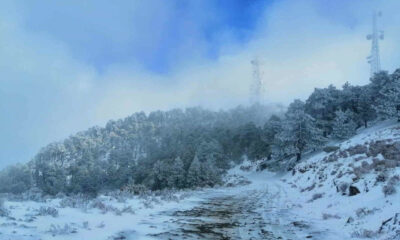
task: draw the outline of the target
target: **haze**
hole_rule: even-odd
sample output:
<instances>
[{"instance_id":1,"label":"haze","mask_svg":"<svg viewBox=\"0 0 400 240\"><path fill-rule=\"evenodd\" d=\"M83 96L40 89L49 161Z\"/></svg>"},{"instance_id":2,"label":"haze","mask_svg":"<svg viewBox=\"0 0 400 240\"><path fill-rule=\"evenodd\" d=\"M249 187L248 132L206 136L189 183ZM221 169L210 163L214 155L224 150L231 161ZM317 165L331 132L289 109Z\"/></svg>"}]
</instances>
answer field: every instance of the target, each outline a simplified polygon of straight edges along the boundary
<instances>
[{"instance_id":1,"label":"haze","mask_svg":"<svg viewBox=\"0 0 400 240\"><path fill-rule=\"evenodd\" d=\"M4 0L0 4L0 167L17 162L27 162L42 146L94 125L102 125L109 120L125 117L137 111L147 111L199 105L215 109L232 107L238 104L247 104L249 88L252 77L250 60L256 56L262 60L266 91L265 103L279 102L285 104L296 98L305 99L315 87L325 87L331 84L341 87L347 80L354 84L366 84L369 78L369 67L366 60L370 50L370 44L365 37L371 30L371 16L373 9L380 9L384 15L380 22L386 36L381 47L383 69L391 71L398 67L395 63L400 59L399 42L400 2L396 0L375 1L291 0L284 1L238 0L214 1L210 0L174 1L151 0L145 1L54 1Z\"/></svg>"}]
</instances>

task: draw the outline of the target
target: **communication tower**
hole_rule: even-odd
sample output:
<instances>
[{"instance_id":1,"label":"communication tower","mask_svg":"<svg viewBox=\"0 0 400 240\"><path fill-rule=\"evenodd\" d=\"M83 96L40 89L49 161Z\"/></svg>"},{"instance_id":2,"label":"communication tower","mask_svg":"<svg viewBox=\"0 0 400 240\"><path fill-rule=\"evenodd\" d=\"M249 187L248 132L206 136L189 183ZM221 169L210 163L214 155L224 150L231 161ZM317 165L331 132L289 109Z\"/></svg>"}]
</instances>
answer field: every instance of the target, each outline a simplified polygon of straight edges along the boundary
<instances>
[{"instance_id":1,"label":"communication tower","mask_svg":"<svg viewBox=\"0 0 400 240\"><path fill-rule=\"evenodd\" d=\"M380 58L379 41L384 39L384 35L383 31L379 30L378 25L378 18L382 16L382 12L374 12L373 15L373 29L372 34L367 34L367 39L372 41L371 51L371 55L367 57L368 63L370 64L371 68L371 77L373 77L375 73L377 73L382 70L381 69Z\"/></svg>"}]
</instances>

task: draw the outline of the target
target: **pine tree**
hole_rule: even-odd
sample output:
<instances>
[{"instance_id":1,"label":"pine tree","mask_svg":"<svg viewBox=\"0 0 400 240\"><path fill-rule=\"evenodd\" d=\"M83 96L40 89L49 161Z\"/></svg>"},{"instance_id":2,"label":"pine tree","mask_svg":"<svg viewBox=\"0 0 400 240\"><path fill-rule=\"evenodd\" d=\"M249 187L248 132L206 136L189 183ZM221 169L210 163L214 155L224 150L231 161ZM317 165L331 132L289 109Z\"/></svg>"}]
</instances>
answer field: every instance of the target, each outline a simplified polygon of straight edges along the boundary
<instances>
[{"instance_id":1,"label":"pine tree","mask_svg":"<svg viewBox=\"0 0 400 240\"><path fill-rule=\"evenodd\" d=\"M358 114L361 120L364 124L364 127L367 128L368 126L368 122L374 120L376 117L376 111L373 106L373 101L371 95L371 93L368 87L362 87L362 90L360 98L358 104Z\"/></svg>"},{"instance_id":2,"label":"pine tree","mask_svg":"<svg viewBox=\"0 0 400 240\"><path fill-rule=\"evenodd\" d=\"M291 103L285 116L286 118L283 125L283 131L279 134L279 138L285 148L284 151L287 155L295 155L297 160L297 161L301 160L303 152L310 149L315 149L323 144L324 140L321 133L321 130L316 127L315 121L310 115L306 114L304 108L305 104L300 100L296 100L292 103Z\"/></svg>"},{"instance_id":3,"label":"pine tree","mask_svg":"<svg viewBox=\"0 0 400 240\"><path fill-rule=\"evenodd\" d=\"M272 115L269 120L265 123L263 131L264 131L264 135L263 136L265 140L265 141L270 147L270 151L267 157L270 161L272 159L273 155L275 156L279 156L280 152L280 147L279 138L277 137L280 132L282 132L282 121L278 116L274 115Z\"/></svg>"},{"instance_id":4,"label":"pine tree","mask_svg":"<svg viewBox=\"0 0 400 240\"><path fill-rule=\"evenodd\" d=\"M400 108L400 68L390 75L386 72L381 72L375 75L371 80L370 88L373 99L376 106L376 110L378 114L381 119L386 119L398 116ZM398 120L400 121L400 117Z\"/></svg>"},{"instance_id":5,"label":"pine tree","mask_svg":"<svg viewBox=\"0 0 400 240\"><path fill-rule=\"evenodd\" d=\"M400 117L398 115L400 108L400 68L390 75L390 80L386 82L379 91L379 98L377 99L378 107L378 113L384 118ZM400 121L400 118L397 119Z\"/></svg>"},{"instance_id":6,"label":"pine tree","mask_svg":"<svg viewBox=\"0 0 400 240\"><path fill-rule=\"evenodd\" d=\"M197 156L196 154L188 170L186 181L188 187L200 186L202 185L201 170L201 164Z\"/></svg>"},{"instance_id":7,"label":"pine tree","mask_svg":"<svg viewBox=\"0 0 400 240\"><path fill-rule=\"evenodd\" d=\"M352 136L356 133L356 129L357 125L354 123L352 113L350 110L346 110L346 112L339 110L340 111L336 111L336 116L333 127L333 135L338 138L340 139L344 139L348 138Z\"/></svg>"},{"instance_id":8,"label":"pine tree","mask_svg":"<svg viewBox=\"0 0 400 240\"><path fill-rule=\"evenodd\" d=\"M321 88L323 89L316 88L307 100L305 104L305 112L313 117L318 128L322 129L323 136L326 137L331 134L332 130L333 121L335 116L335 112L338 107L338 101L340 94L339 90L331 84L328 88Z\"/></svg>"},{"instance_id":9,"label":"pine tree","mask_svg":"<svg viewBox=\"0 0 400 240\"><path fill-rule=\"evenodd\" d=\"M172 187L179 188L184 188L185 186L185 173L184 166L183 162L180 157L177 157L173 162L171 167L171 171L168 178L168 185Z\"/></svg>"},{"instance_id":10,"label":"pine tree","mask_svg":"<svg viewBox=\"0 0 400 240\"><path fill-rule=\"evenodd\" d=\"M201 178L201 186L208 186L212 187L218 183L220 182L220 176L219 178L220 172L219 174L218 170L215 165L215 161L211 158L210 158L206 160L208 161L203 162L202 161L200 166Z\"/></svg>"}]
</instances>

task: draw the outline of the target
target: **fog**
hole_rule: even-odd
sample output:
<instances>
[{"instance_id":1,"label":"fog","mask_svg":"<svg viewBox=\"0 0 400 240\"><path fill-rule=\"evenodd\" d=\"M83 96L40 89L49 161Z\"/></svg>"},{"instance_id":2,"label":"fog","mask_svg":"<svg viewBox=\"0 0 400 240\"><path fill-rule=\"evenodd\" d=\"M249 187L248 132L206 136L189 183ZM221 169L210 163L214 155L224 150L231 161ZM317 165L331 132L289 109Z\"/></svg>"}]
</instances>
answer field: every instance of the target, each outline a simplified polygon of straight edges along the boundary
<instances>
[{"instance_id":1,"label":"fog","mask_svg":"<svg viewBox=\"0 0 400 240\"><path fill-rule=\"evenodd\" d=\"M0 3L0 145L0 168L11 163L28 161L44 145L94 125L104 125L108 120L121 118L138 111L165 110L178 107L201 106L214 109L225 108L248 103L252 72L250 61L257 56L262 62L263 79L266 84L266 93L262 102L287 104L296 98L304 99L317 87L325 87L332 83L339 88L347 81L355 85L369 83L369 67L366 60L370 50L370 43L365 37L371 30L371 18L373 9L380 9L383 13L380 24L386 35L381 44L382 67L391 72L399 65L400 17L398 13L400 2L396 0L372 1L285 0L281 1L257 1L251 10L254 15L247 29L235 29L222 22L234 20L221 17L223 9L215 8L211 1L189 1L183 9L175 3L155 0L137 3L97 1L73 1L69 4L55 3L40 5L27 1L9 1ZM207 37L212 31L212 38Z\"/></svg>"}]
</instances>

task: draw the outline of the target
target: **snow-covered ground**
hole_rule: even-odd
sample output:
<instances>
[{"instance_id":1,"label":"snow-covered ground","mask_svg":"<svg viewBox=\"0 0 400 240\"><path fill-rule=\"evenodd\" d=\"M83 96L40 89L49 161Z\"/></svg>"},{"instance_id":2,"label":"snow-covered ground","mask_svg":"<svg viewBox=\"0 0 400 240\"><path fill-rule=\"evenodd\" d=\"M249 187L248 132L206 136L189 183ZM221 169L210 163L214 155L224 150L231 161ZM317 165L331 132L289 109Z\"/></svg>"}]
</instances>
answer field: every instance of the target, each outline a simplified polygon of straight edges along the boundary
<instances>
[{"instance_id":1,"label":"snow-covered ground","mask_svg":"<svg viewBox=\"0 0 400 240\"><path fill-rule=\"evenodd\" d=\"M8 201L4 204L9 213L7 217L0 217L0 239L4 240L37 239L66 239L123 239L123 235L129 236L133 239L155 239L146 236L156 231L153 227L158 227L165 219L158 213L169 210L190 208L199 200L194 195L201 195L200 190L193 194L188 192L164 195L160 196L140 197L128 196L101 196L95 199L91 200L76 198L48 199L44 202L30 201Z\"/></svg>"},{"instance_id":2,"label":"snow-covered ground","mask_svg":"<svg viewBox=\"0 0 400 240\"><path fill-rule=\"evenodd\" d=\"M278 185L285 189L286 199L290 199L291 209L293 216L305 219L319 229L328 229L336 235L322 239L351 239L365 237L375 239L400 239L400 194L394 191L399 191L400 179L400 124L389 121L364 130L350 140L337 144L339 149L331 153L320 153L313 156L296 166L292 173L282 176Z\"/></svg>"},{"instance_id":3,"label":"snow-covered ground","mask_svg":"<svg viewBox=\"0 0 400 240\"><path fill-rule=\"evenodd\" d=\"M123 239L306 239L356 239L366 237L373 239L400 239L400 194L395 192L400 190L400 156L396 150L400 148L400 125L393 122L386 122L361 132L356 136L345 142L335 144L338 148L329 153L320 152L304 160L295 167L293 171L284 173L256 172L254 163L246 162L229 171L227 186L213 189L150 195L144 197L119 195L103 196L90 200L79 198L65 198L48 199L42 202L34 201L6 201L0 213L0 240L29 240L46 239L61 240L78 239L82 240Z\"/></svg>"}]
</instances>

